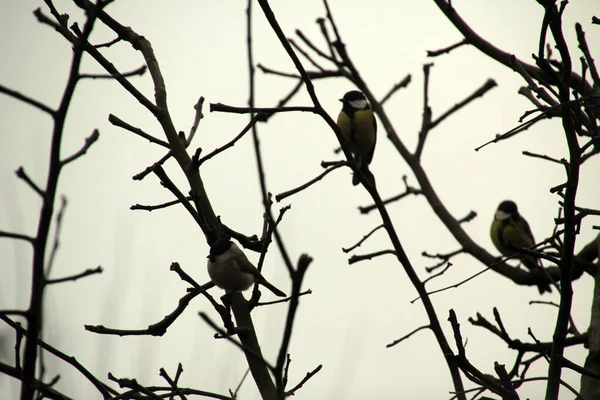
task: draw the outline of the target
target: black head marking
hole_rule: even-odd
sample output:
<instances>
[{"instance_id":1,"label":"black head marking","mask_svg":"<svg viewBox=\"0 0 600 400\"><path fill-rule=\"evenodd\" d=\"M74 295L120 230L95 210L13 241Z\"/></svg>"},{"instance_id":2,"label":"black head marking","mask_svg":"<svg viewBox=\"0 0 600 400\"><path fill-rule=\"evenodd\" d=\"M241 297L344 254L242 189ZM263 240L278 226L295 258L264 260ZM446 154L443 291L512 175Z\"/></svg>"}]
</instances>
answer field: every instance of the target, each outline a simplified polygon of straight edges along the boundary
<instances>
[{"instance_id":1,"label":"black head marking","mask_svg":"<svg viewBox=\"0 0 600 400\"><path fill-rule=\"evenodd\" d=\"M213 243L210 249L208 259L209 257L212 261L214 257L215 257L223 254L229 250L232 245L232 243L230 239L226 237L222 237Z\"/></svg>"},{"instance_id":2,"label":"black head marking","mask_svg":"<svg viewBox=\"0 0 600 400\"><path fill-rule=\"evenodd\" d=\"M353 101L362 100L366 100L365 96L362 92L355 90L346 93L340 101L347 103Z\"/></svg>"},{"instance_id":3,"label":"black head marking","mask_svg":"<svg viewBox=\"0 0 600 400\"><path fill-rule=\"evenodd\" d=\"M501 202L499 206L498 205L498 210L513 215L518 213L517 204L510 200L506 200L502 202Z\"/></svg>"},{"instance_id":4,"label":"black head marking","mask_svg":"<svg viewBox=\"0 0 600 400\"><path fill-rule=\"evenodd\" d=\"M355 111L359 110L370 109L370 106L365 96L362 92L354 90L355 91L350 91L346 93L340 101L343 103L342 110L349 116L353 115ZM356 102L362 102L364 105L357 107Z\"/></svg>"}]
</instances>

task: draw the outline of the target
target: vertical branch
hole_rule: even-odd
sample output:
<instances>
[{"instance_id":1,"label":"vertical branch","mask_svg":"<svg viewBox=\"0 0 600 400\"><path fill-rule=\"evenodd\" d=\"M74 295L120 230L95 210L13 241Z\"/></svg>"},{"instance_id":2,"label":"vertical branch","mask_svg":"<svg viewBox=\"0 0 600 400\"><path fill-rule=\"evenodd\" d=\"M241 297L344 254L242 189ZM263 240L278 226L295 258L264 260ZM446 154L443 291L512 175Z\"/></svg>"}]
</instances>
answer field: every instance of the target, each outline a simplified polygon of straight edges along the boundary
<instances>
[{"instance_id":1,"label":"vertical branch","mask_svg":"<svg viewBox=\"0 0 600 400\"><path fill-rule=\"evenodd\" d=\"M249 352L245 352L246 359L252 376L263 399L270 400L275 400L277 397L276 387L270 374L267 365L254 355L257 354L263 358L259 343L250 313L251 309L250 304L246 301L241 293L235 293L232 297L232 308L238 327L243 329L238 336L243 345L253 350L254 354ZM255 72L252 47L252 4L253 0L248 0L246 12L247 26L247 46L249 81L249 93L248 104L250 108L254 108L255 104ZM252 134L261 191L262 202L266 213L270 213L270 204L267 193L266 184L259 139L258 132L256 124L252 124ZM253 111L250 115L250 121L254 120L255 115ZM271 214L268 221L273 221Z\"/></svg>"},{"instance_id":2,"label":"vertical branch","mask_svg":"<svg viewBox=\"0 0 600 400\"><path fill-rule=\"evenodd\" d=\"M292 333L294 321L299 304L299 298L301 294L301 289L303 280L310 263L312 262L312 258L305 254L302 254L298 260L297 267L292 274L292 289L284 333L279 353L275 370L277 389L279 398L284 398L285 385L284 376L284 366L288 355L288 351Z\"/></svg>"},{"instance_id":3,"label":"vertical branch","mask_svg":"<svg viewBox=\"0 0 600 400\"><path fill-rule=\"evenodd\" d=\"M589 352L584 365L584 369L596 374L600 374L600 261L598 261L597 268L594 274L594 287L589 330L588 329L589 337L588 342ZM597 379L582 373L581 380L581 397L585 399L591 399L600 398L600 385ZM600 233L594 241L595 245L595 252L597 257L600 257Z\"/></svg>"},{"instance_id":4,"label":"vertical branch","mask_svg":"<svg viewBox=\"0 0 600 400\"><path fill-rule=\"evenodd\" d=\"M79 69L84 49L84 45L94 26L97 11L103 6L99 1L98 4L88 12L83 33L77 38L74 48L70 70L64 92L59 106L53 117L54 122L52 134L48 174L45 189L45 194L41 208L34 248L32 266L32 277L30 299L27 314L27 328L23 364L21 394L21 400L32 400L34 395L35 373L37 358L37 342L41 326L44 283L44 270L46 249L50 226L54 210L54 205L59 176L61 169L60 150L67 111L73 98L74 91L79 79Z\"/></svg>"},{"instance_id":5,"label":"vertical branch","mask_svg":"<svg viewBox=\"0 0 600 400\"><path fill-rule=\"evenodd\" d=\"M252 0L248 0L247 11L247 48L248 60L249 82L249 95L248 104L251 109L254 109L255 105L255 70L253 58L252 35ZM268 214L270 209L263 162L258 133L257 124L252 125L252 134L258 172L263 206ZM251 121L254 117L255 113L251 111L250 116ZM270 221L273 221L272 215L270 219Z\"/></svg>"},{"instance_id":6,"label":"vertical branch","mask_svg":"<svg viewBox=\"0 0 600 400\"><path fill-rule=\"evenodd\" d=\"M567 84L571 71L571 61L568 47L563 35L561 16L557 9L555 4L551 4L552 10L547 10L547 14L551 13L549 25L561 57L562 63L562 69L560 73L561 81L558 86L559 102L563 104L560 108L561 117L569 152L569 162L567 166L567 182L565 187L564 204L564 242L561 256L560 265L561 299L553 337L553 344L550 356L550 362L548 370L548 382L546 392L546 399L551 400L558 399L565 341L567 335L573 295L571 270L574 257L574 251L577 232L577 222L575 218L575 205L579 179L579 173L581 161L581 151L577 138L573 107L577 105L570 103L570 91Z\"/></svg>"},{"instance_id":7,"label":"vertical branch","mask_svg":"<svg viewBox=\"0 0 600 400\"><path fill-rule=\"evenodd\" d=\"M253 350L252 352L244 351L245 356L251 373L263 400L273 400L277 399L276 389L267 366L264 361L256 333L251 316L249 303L244 298L241 292L234 292L231 297L231 305L238 329L238 336L242 344L246 347Z\"/></svg>"}]
</instances>

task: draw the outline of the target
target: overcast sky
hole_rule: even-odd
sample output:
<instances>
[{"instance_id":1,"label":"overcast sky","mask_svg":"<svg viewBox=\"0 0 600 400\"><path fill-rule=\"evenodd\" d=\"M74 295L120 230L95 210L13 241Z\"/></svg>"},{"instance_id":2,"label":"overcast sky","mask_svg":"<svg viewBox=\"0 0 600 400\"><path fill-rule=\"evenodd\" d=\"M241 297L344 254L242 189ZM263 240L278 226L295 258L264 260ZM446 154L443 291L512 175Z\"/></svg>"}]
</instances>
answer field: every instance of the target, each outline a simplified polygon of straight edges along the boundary
<instances>
[{"instance_id":1,"label":"overcast sky","mask_svg":"<svg viewBox=\"0 0 600 400\"><path fill-rule=\"evenodd\" d=\"M160 158L165 150L108 123L109 112L164 140L156 120L115 82L88 79L79 85L68 115L62 150L63 158L77 150L96 127L101 137L85 156L62 171L59 192L69 197L53 277L67 276L101 265L105 273L46 289L44 338L106 380L108 372L118 377L137 378L142 385L166 384L157 374L161 366L174 375L178 361L185 369L179 385L223 393L236 387L247 367L243 354L226 341L214 341L212 329L196 316L198 310L219 318L206 301L198 297L162 338L100 336L83 330L84 323L132 330L147 327L174 309L187 287L168 267L175 260L199 282L206 282L207 245L199 228L181 206L150 213L128 210L132 204L156 204L172 199L153 174L140 183L130 178ZM523 149L559 158L568 156L560 121L546 121L512 139L475 152L474 148L517 125L519 117L533 106L516 93L524 83L519 76L467 46L432 61L424 52L451 45L462 38L431 1L331 1L330 5L348 51L369 87L380 98L407 74L412 74L411 86L399 92L384 106L402 140L414 150L422 116L423 63L431 62L430 97L434 118L492 78L500 85L435 129L426 143L422 162L438 195L457 219L474 210L479 216L464 227L477 243L497 255L488 236L494 209L504 198L516 201L539 241L552 233L559 198L548 189L564 181L564 167L522 156ZM316 185L275 206L293 205L280 228L293 259L306 252L314 258L303 286L314 294L302 298L291 344L290 387L321 363L324 368L295 395L299 399L446 399L453 388L445 362L432 333L425 331L389 350L385 345L428 322L421 302L409 303L417 295L400 265L390 256L350 265L341 249L352 245L381 222L375 214L361 215L356 207L370 204L366 190L351 185L351 171L341 168ZM114 18L151 41L166 81L171 114L178 130L190 131L198 96L206 97L205 115L190 151L202 146L205 154L234 137L247 124L247 116L208 112L208 102L245 106L248 96L244 1L130 1L119 0L107 9ZM484 372L493 373L494 360L511 367L516 355L494 336L467 323L478 312L492 319L492 307L497 306L511 335L527 342L529 326L541 341L551 340L557 309L527 302L540 298L535 287L518 286L491 271L466 284L432 297L437 313L450 340L449 309L457 311L470 360ZM56 107L63 91L72 52L69 44L50 28L37 23L31 11L40 6L48 14L42 0L4 3L0 19L0 83ZM21 165L40 186L46 181L51 119L33 108L4 95L0 97L0 229L34 235L41 201L13 172ZM275 194L294 188L321 173L320 161L338 159L336 138L319 116L288 112L259 127L269 190ZM250 135L224 154L206 163L201 172L214 209L226 224L248 235L261 232L263 213ZM534 1L452 1L461 16L487 40L529 62L537 47L543 9ZM421 278L432 261L422 257L421 252L440 253L457 250L457 243L439 222L423 197L410 197L388 207L401 241ZM0 309L28 307L31 251L26 243L0 240ZM416 180L381 130L372 166L381 196L388 197L403 191L402 175L415 187ZM273 1L273 9L285 33L292 38L297 28L322 45L316 18L326 15L321 1ZM292 65L256 4L254 8L255 62L294 73ZM571 46L574 69L580 66L573 23L581 21L596 59L600 59L599 27L590 25L595 0L578 0L567 5L563 27ZM277 305L254 310L255 325L266 358L276 360L288 306ZM99 398L92 385L68 365L48 357L49 373L62 375L56 387L75 398ZM296 82L257 73L256 105L273 107ZM600 162L598 158L583 165L577 201L579 206L599 208L598 173ZM586 276L574 283L573 320L582 332L588 327L593 282ZM316 82L317 96L335 119L343 93L354 88L348 81L339 79ZM427 287L432 290L455 283L485 268L469 256L460 256L449 271ZM143 58L123 42L103 51L122 72L140 67ZM289 292L291 282L275 247L266 258L264 275L279 287ZM379 231L356 254L390 248L389 239ZM17 398L19 383L0 375L0 398ZM595 236L592 226L600 221L588 218L577 241L578 250ZM546 389L544 383L529 383L520 392L523 398L540 398ZM188 183L173 160L165 169L185 193ZM55 1L58 11L70 13L72 22L84 19L67 0ZM240 391L241 399L259 399L255 383L248 379ZM99 24L91 39L97 44L115 36ZM150 76L130 80L152 99ZM586 353L583 348L565 352L569 359L583 365ZM83 72L103 72L90 57L83 59ZM547 366L540 361L527 376L545 375ZM565 369L564 380L579 388L579 377ZM0 337L12 342L15 333L0 324ZM291 104L310 105L303 90ZM1 359L13 360L9 346ZM559 301L556 292L542 299ZM562 388L561 399L574 398Z\"/></svg>"}]
</instances>

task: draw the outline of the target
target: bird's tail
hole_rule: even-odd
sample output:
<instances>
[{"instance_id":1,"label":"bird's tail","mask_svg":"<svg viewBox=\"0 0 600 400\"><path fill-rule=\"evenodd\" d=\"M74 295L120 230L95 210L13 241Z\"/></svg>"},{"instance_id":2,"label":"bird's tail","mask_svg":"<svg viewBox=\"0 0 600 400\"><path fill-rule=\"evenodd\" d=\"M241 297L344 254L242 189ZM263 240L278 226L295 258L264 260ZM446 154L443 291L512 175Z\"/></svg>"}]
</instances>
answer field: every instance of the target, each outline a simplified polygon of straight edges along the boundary
<instances>
[{"instance_id":1,"label":"bird's tail","mask_svg":"<svg viewBox=\"0 0 600 400\"><path fill-rule=\"evenodd\" d=\"M540 264L538 258L528 255L524 255L520 257L520 258L525 267L535 273L535 275L540 281L542 280L545 282L540 282L537 284L539 293L544 294L545 292L552 293L551 285L546 275L543 270L543 268Z\"/></svg>"},{"instance_id":2,"label":"bird's tail","mask_svg":"<svg viewBox=\"0 0 600 400\"><path fill-rule=\"evenodd\" d=\"M362 164L360 168L360 170L365 177L366 177L368 182L373 186L375 186L375 180L374 176L370 171L367 164ZM352 183L355 187L356 186L360 183L360 178L357 172L353 172L353 178Z\"/></svg>"},{"instance_id":3,"label":"bird's tail","mask_svg":"<svg viewBox=\"0 0 600 400\"><path fill-rule=\"evenodd\" d=\"M284 297L288 296L286 294L264 279L262 280L260 280L259 283L264 286L268 289L274 294L279 297Z\"/></svg>"}]
</instances>

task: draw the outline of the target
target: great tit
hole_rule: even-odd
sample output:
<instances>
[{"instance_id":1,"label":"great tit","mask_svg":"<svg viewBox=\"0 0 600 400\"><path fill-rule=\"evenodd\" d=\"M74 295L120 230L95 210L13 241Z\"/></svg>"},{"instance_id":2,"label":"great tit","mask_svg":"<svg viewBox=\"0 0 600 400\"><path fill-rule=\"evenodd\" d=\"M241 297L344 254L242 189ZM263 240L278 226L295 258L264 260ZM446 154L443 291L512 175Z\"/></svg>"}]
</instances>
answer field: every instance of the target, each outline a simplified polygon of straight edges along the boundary
<instances>
[{"instance_id":1,"label":"great tit","mask_svg":"<svg viewBox=\"0 0 600 400\"><path fill-rule=\"evenodd\" d=\"M375 148L377 136L377 126L375 118L369 103L365 96L362 92L354 90L346 93L340 101L344 104L338 116L337 123L343 139L345 140L356 159L360 170L370 182L374 185L375 181L373 176L368 167L372 160ZM359 177L355 171L353 178L353 185L357 185L360 181Z\"/></svg>"},{"instance_id":2,"label":"great tit","mask_svg":"<svg viewBox=\"0 0 600 400\"><path fill-rule=\"evenodd\" d=\"M518 248L525 248L529 249L535 245L535 241L528 223L519 213L516 205L513 201L507 200L500 203L495 213L494 219L491 226L490 233L492 242L502 255L508 257L516 255L519 260L530 270L541 270L538 258L531 255L519 254ZM540 293L551 292L550 283L538 283L538 289Z\"/></svg>"},{"instance_id":3,"label":"great tit","mask_svg":"<svg viewBox=\"0 0 600 400\"><path fill-rule=\"evenodd\" d=\"M276 295L280 297L286 297L286 294L267 281L258 270L248 259L242 250L234 243L226 237L222 237L213 243L209 251L207 267L210 278L214 284L228 292L245 291L254 283L258 283L264 286Z\"/></svg>"}]
</instances>

